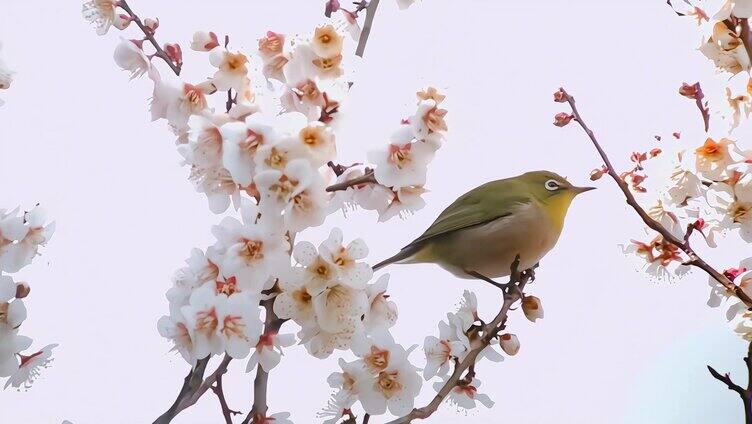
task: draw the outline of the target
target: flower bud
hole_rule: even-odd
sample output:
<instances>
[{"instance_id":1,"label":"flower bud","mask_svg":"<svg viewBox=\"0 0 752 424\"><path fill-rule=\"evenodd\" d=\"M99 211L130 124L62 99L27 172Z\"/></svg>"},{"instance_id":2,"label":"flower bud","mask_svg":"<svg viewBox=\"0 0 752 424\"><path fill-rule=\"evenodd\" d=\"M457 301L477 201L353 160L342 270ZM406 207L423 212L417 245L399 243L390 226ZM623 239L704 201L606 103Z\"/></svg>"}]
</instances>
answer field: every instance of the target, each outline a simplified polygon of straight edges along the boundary
<instances>
[{"instance_id":1,"label":"flower bud","mask_svg":"<svg viewBox=\"0 0 752 424\"><path fill-rule=\"evenodd\" d=\"M219 46L218 38L215 33L202 31L198 31L193 34L193 38L191 44L191 49L195 51L206 52L210 51L214 48Z\"/></svg>"},{"instance_id":2,"label":"flower bud","mask_svg":"<svg viewBox=\"0 0 752 424\"><path fill-rule=\"evenodd\" d=\"M127 28L130 24L132 22L132 18L129 15L125 14L119 14L114 17L112 25L119 30L123 30Z\"/></svg>"},{"instance_id":3,"label":"flower bud","mask_svg":"<svg viewBox=\"0 0 752 424\"><path fill-rule=\"evenodd\" d=\"M564 112L563 112L556 114L554 118L554 125L558 127L562 127L567 125L572 120L573 116Z\"/></svg>"},{"instance_id":4,"label":"flower bud","mask_svg":"<svg viewBox=\"0 0 752 424\"><path fill-rule=\"evenodd\" d=\"M566 92L562 89L560 88L559 90L554 93L553 98L554 96L554 101L559 103L563 103L567 101L567 96Z\"/></svg>"},{"instance_id":5,"label":"flower bud","mask_svg":"<svg viewBox=\"0 0 752 424\"><path fill-rule=\"evenodd\" d=\"M159 26L159 19L146 18L144 21L144 26L153 34L154 34Z\"/></svg>"},{"instance_id":6,"label":"flower bud","mask_svg":"<svg viewBox=\"0 0 752 424\"><path fill-rule=\"evenodd\" d=\"M336 12L341 9L340 8L340 4L338 0L329 0L326 2L325 9L325 15L327 18L331 18L332 13Z\"/></svg>"},{"instance_id":7,"label":"flower bud","mask_svg":"<svg viewBox=\"0 0 752 424\"><path fill-rule=\"evenodd\" d=\"M696 99L700 90L699 82L692 85L686 83L682 83L682 85L679 89L679 94L690 99Z\"/></svg>"},{"instance_id":8,"label":"flower bud","mask_svg":"<svg viewBox=\"0 0 752 424\"><path fill-rule=\"evenodd\" d=\"M182 50L179 44L174 43L172 44L169 43L164 45L163 49L171 61L177 65L177 66L181 66L183 62Z\"/></svg>"},{"instance_id":9,"label":"flower bud","mask_svg":"<svg viewBox=\"0 0 752 424\"><path fill-rule=\"evenodd\" d=\"M540 299L534 296L525 296L522 301L522 308L524 313L529 321L534 322L538 319L544 317L544 312L541 304Z\"/></svg>"},{"instance_id":10,"label":"flower bud","mask_svg":"<svg viewBox=\"0 0 752 424\"><path fill-rule=\"evenodd\" d=\"M675 139L680 139L681 137L681 133L679 132L676 132L672 133L672 134Z\"/></svg>"},{"instance_id":11,"label":"flower bud","mask_svg":"<svg viewBox=\"0 0 752 424\"><path fill-rule=\"evenodd\" d=\"M500 346L504 352L511 356L516 355L520 348L520 344L518 339L516 335L508 333L500 335Z\"/></svg>"},{"instance_id":12,"label":"flower bud","mask_svg":"<svg viewBox=\"0 0 752 424\"><path fill-rule=\"evenodd\" d=\"M26 282L18 282L16 286L16 292L15 297L18 299L22 299L28 296L30 292L30 285Z\"/></svg>"},{"instance_id":13,"label":"flower bud","mask_svg":"<svg viewBox=\"0 0 752 424\"><path fill-rule=\"evenodd\" d=\"M590 180L593 181L599 180L604 174L608 172L608 168L605 166L600 167L602 168L597 168L591 171L590 176Z\"/></svg>"},{"instance_id":14,"label":"flower bud","mask_svg":"<svg viewBox=\"0 0 752 424\"><path fill-rule=\"evenodd\" d=\"M738 276L748 271L747 270L747 269L743 267L739 267L741 268L730 268L723 271L723 275L727 277L731 281L735 280Z\"/></svg>"},{"instance_id":15,"label":"flower bud","mask_svg":"<svg viewBox=\"0 0 752 424\"><path fill-rule=\"evenodd\" d=\"M655 148L651 150L650 151L649 153L651 158L655 157L662 153L662 149L659 148Z\"/></svg>"}]
</instances>

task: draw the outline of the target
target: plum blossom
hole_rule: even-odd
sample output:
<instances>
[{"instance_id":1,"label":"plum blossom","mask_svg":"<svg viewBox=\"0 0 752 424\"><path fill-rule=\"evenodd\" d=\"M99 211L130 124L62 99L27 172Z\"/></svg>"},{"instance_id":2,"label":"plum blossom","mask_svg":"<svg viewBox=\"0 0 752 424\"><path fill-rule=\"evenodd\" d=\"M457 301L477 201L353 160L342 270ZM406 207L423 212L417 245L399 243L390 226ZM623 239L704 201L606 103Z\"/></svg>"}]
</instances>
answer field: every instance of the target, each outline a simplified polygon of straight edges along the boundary
<instances>
[{"instance_id":1,"label":"plum blossom","mask_svg":"<svg viewBox=\"0 0 752 424\"><path fill-rule=\"evenodd\" d=\"M40 375L40 369L44 368L48 368L53 360L52 355L52 350L59 345L51 344L46 346L39 351L28 355L20 355L20 362L18 370L10 376L5 385L6 390L9 387L29 389L34 382Z\"/></svg>"},{"instance_id":2,"label":"plum blossom","mask_svg":"<svg viewBox=\"0 0 752 424\"><path fill-rule=\"evenodd\" d=\"M13 81L14 72L10 70L2 59L0 57L0 90L5 90L9 89ZM0 99L0 106L4 105L4 100ZM0 43L0 52L2 49L2 43Z\"/></svg>"},{"instance_id":3,"label":"plum blossom","mask_svg":"<svg viewBox=\"0 0 752 424\"><path fill-rule=\"evenodd\" d=\"M226 277L236 277L238 286L242 290L249 290L254 293L260 293L270 278L281 270L289 267L288 242L284 235L280 233L278 228L272 219L257 219L256 208L246 202L241 207L245 215L242 223L232 217L226 217L213 231L218 240L216 247L224 252L223 259L221 266L222 274Z\"/></svg>"},{"instance_id":4,"label":"plum blossom","mask_svg":"<svg viewBox=\"0 0 752 424\"><path fill-rule=\"evenodd\" d=\"M728 177L728 167L737 161L731 155L737 150L734 142L725 138L718 141L708 138L703 145L695 149L696 159L696 167L698 172L707 178L715 180L720 180Z\"/></svg>"},{"instance_id":5,"label":"plum blossom","mask_svg":"<svg viewBox=\"0 0 752 424\"><path fill-rule=\"evenodd\" d=\"M461 341L457 340L457 331L449 324L441 320L438 325L439 333L439 337L431 336L426 336L423 347L426 355L426 365L423 371L423 376L427 380L437 375L446 375L449 370L452 358L459 358L466 350L466 346Z\"/></svg>"},{"instance_id":6,"label":"plum blossom","mask_svg":"<svg viewBox=\"0 0 752 424\"><path fill-rule=\"evenodd\" d=\"M387 409L394 415L401 416L410 412L420 391L422 380L418 374L418 369L407 360L408 352L394 342L387 333L373 335L369 340L361 339L353 344L353 352L364 360L367 369L371 374L371 379L365 379L358 381L357 387L359 400L366 412L376 415L385 413Z\"/></svg>"},{"instance_id":7,"label":"plum blossom","mask_svg":"<svg viewBox=\"0 0 752 424\"><path fill-rule=\"evenodd\" d=\"M315 54L322 58L330 58L338 56L342 53L343 43L343 38L332 25L327 25L325 26L317 27L311 43L311 48Z\"/></svg>"},{"instance_id":8,"label":"plum blossom","mask_svg":"<svg viewBox=\"0 0 752 424\"><path fill-rule=\"evenodd\" d=\"M17 353L28 349L32 343L32 339L18 334L18 329L0 329L0 377L10 377L19 370L20 362Z\"/></svg>"},{"instance_id":9,"label":"plum blossom","mask_svg":"<svg viewBox=\"0 0 752 424\"><path fill-rule=\"evenodd\" d=\"M750 59L740 38L735 32L731 30L722 22L716 22L713 27L713 33L699 48L700 52L715 63L716 67L720 70L736 74L750 68Z\"/></svg>"},{"instance_id":10,"label":"plum blossom","mask_svg":"<svg viewBox=\"0 0 752 424\"><path fill-rule=\"evenodd\" d=\"M290 162L283 171L273 170L266 170L258 173L254 180L261 195L260 207L263 213L277 214L282 210L285 228L291 231L298 231L308 227L314 227L322 224L326 216L326 198L324 181L320 174L305 160L298 159Z\"/></svg>"},{"instance_id":11,"label":"plum blossom","mask_svg":"<svg viewBox=\"0 0 752 424\"><path fill-rule=\"evenodd\" d=\"M481 383L477 378L473 378L469 383L455 386L451 391L448 398L450 403L454 404L463 409L472 409L477 406L476 401L480 403L487 408L493 407L494 403L487 394L478 393L478 388ZM434 383L435 390L439 391L445 385L446 381L441 381Z\"/></svg>"},{"instance_id":12,"label":"plum blossom","mask_svg":"<svg viewBox=\"0 0 752 424\"><path fill-rule=\"evenodd\" d=\"M157 326L159 334L173 343L172 351L177 351L183 358L187 362L192 365L195 365L198 358L194 354L193 340L185 318L180 310L178 309L172 312L170 316L162 316L158 321Z\"/></svg>"},{"instance_id":13,"label":"plum blossom","mask_svg":"<svg viewBox=\"0 0 752 424\"><path fill-rule=\"evenodd\" d=\"M84 19L95 27L98 35L102 35L106 34L113 23L116 13L117 0L92 0L83 4L82 11Z\"/></svg>"},{"instance_id":14,"label":"plum blossom","mask_svg":"<svg viewBox=\"0 0 752 424\"><path fill-rule=\"evenodd\" d=\"M369 152L368 159L376 165L375 172L376 179L380 184L398 189L409 186L422 186L426 183L427 164L432 160L435 150L432 146L425 142L419 141L414 142L406 141L402 136L405 131L400 131L392 138L392 142L385 150Z\"/></svg>"},{"instance_id":15,"label":"plum blossom","mask_svg":"<svg viewBox=\"0 0 752 424\"><path fill-rule=\"evenodd\" d=\"M406 186L398 189L394 192L394 196L384 212L379 214L379 222L384 222L396 216L404 218L425 207L426 203L422 196L427 190L421 186Z\"/></svg>"},{"instance_id":16,"label":"plum blossom","mask_svg":"<svg viewBox=\"0 0 752 424\"><path fill-rule=\"evenodd\" d=\"M4 216L4 211L0 210L0 269L10 273L16 272L30 263L37 256L39 248L47 243L54 232L55 226L54 222L45 224L46 214L41 206L37 206L31 210L24 213L22 218L14 215L18 212L13 211Z\"/></svg>"},{"instance_id":17,"label":"plum blossom","mask_svg":"<svg viewBox=\"0 0 752 424\"><path fill-rule=\"evenodd\" d=\"M130 40L122 39L116 48L114 54L114 58L117 65L122 69L130 73L130 79L135 79L145 74L151 68L151 61L146 55L143 50L143 40Z\"/></svg>"},{"instance_id":18,"label":"plum blossom","mask_svg":"<svg viewBox=\"0 0 752 424\"><path fill-rule=\"evenodd\" d=\"M398 312L396 303L390 299L386 293L389 280L389 274L384 274L377 279L374 283L367 285L365 289L368 300L368 308L363 319L363 324L367 332L371 333L375 331L389 329L395 324L398 316Z\"/></svg>"},{"instance_id":19,"label":"plum blossom","mask_svg":"<svg viewBox=\"0 0 752 424\"><path fill-rule=\"evenodd\" d=\"M250 371L258 364L266 371L268 372L278 365L283 355L282 348L293 346L296 342L295 336L291 334L285 334L281 335L273 333L262 334L259 340L254 352L249 361L246 368L246 372Z\"/></svg>"},{"instance_id":20,"label":"plum blossom","mask_svg":"<svg viewBox=\"0 0 752 424\"><path fill-rule=\"evenodd\" d=\"M212 32L202 31L198 31L193 34L191 45L191 49L195 51L204 52L208 52L219 46L218 38L216 34Z\"/></svg>"},{"instance_id":21,"label":"plum blossom","mask_svg":"<svg viewBox=\"0 0 752 424\"><path fill-rule=\"evenodd\" d=\"M716 210L719 217L717 226L723 228L738 228L742 239L748 242L752 242L752 174L747 174L737 181L732 185L725 183L713 183L708 190L707 195L707 200L710 206Z\"/></svg>"},{"instance_id":22,"label":"plum blossom","mask_svg":"<svg viewBox=\"0 0 752 424\"><path fill-rule=\"evenodd\" d=\"M213 82L219 91L225 91L232 89L239 91L243 91L247 83L248 68L247 67L248 59L243 53L233 53L227 50L223 47L218 46L210 51L210 63L218 69L214 75Z\"/></svg>"}]
</instances>

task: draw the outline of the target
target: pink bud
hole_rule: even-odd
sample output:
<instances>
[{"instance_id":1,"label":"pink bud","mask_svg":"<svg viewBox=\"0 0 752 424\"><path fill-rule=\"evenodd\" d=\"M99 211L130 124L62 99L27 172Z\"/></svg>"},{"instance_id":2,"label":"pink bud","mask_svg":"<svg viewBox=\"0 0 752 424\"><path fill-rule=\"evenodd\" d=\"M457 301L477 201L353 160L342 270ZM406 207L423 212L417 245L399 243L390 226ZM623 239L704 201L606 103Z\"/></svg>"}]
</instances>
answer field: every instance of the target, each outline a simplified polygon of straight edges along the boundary
<instances>
[{"instance_id":1,"label":"pink bud","mask_svg":"<svg viewBox=\"0 0 752 424\"><path fill-rule=\"evenodd\" d=\"M154 34L159 26L159 19L146 18L144 21L144 26L153 34Z\"/></svg>"},{"instance_id":2,"label":"pink bud","mask_svg":"<svg viewBox=\"0 0 752 424\"><path fill-rule=\"evenodd\" d=\"M113 26L118 29L120 30L124 30L125 29L129 26L132 21L132 19L129 15L125 14L119 14L114 17L113 22Z\"/></svg>"},{"instance_id":3,"label":"pink bud","mask_svg":"<svg viewBox=\"0 0 752 424\"><path fill-rule=\"evenodd\" d=\"M520 348L520 344L518 339L516 335L508 333L500 335L500 345L503 351L509 355L512 356L517 354Z\"/></svg>"},{"instance_id":4,"label":"pink bud","mask_svg":"<svg viewBox=\"0 0 752 424\"><path fill-rule=\"evenodd\" d=\"M682 83L682 85L679 89L679 94L685 97L692 99L697 99L698 95L701 91L699 83L696 83L691 85L686 83Z\"/></svg>"},{"instance_id":5,"label":"pink bud","mask_svg":"<svg viewBox=\"0 0 752 424\"><path fill-rule=\"evenodd\" d=\"M598 168L591 171L590 176L590 180L593 181L599 180L604 174L608 172L608 168L605 166L600 167L602 168Z\"/></svg>"},{"instance_id":6,"label":"pink bud","mask_svg":"<svg viewBox=\"0 0 752 424\"><path fill-rule=\"evenodd\" d=\"M726 270L723 271L724 276L726 276L729 280L733 281L734 280L740 275L748 271L747 270L747 269L743 267L739 267L741 268L730 268Z\"/></svg>"},{"instance_id":7,"label":"pink bud","mask_svg":"<svg viewBox=\"0 0 752 424\"><path fill-rule=\"evenodd\" d=\"M522 301L522 308L525 315L531 322L535 322L536 320L544 317L544 312L541 304L540 299L534 296L525 296Z\"/></svg>"},{"instance_id":8,"label":"pink bud","mask_svg":"<svg viewBox=\"0 0 752 424\"><path fill-rule=\"evenodd\" d=\"M338 0L329 0L326 2L325 9L325 16L329 18L331 17L332 13L336 12L341 9L340 8L340 4Z\"/></svg>"},{"instance_id":9,"label":"pink bud","mask_svg":"<svg viewBox=\"0 0 752 424\"><path fill-rule=\"evenodd\" d=\"M183 62L182 51L180 45L175 43L171 44L167 43L169 44L165 44L163 48L170 60L178 66L181 66Z\"/></svg>"},{"instance_id":10,"label":"pink bud","mask_svg":"<svg viewBox=\"0 0 752 424\"><path fill-rule=\"evenodd\" d=\"M680 139L681 137L681 133L679 132L676 132L672 133L672 134L675 139Z\"/></svg>"},{"instance_id":11,"label":"pink bud","mask_svg":"<svg viewBox=\"0 0 752 424\"><path fill-rule=\"evenodd\" d=\"M554 96L554 101L559 103L563 103L567 101L567 96L566 92L562 89L560 88L559 90L554 93L553 98Z\"/></svg>"},{"instance_id":12,"label":"pink bud","mask_svg":"<svg viewBox=\"0 0 752 424\"><path fill-rule=\"evenodd\" d=\"M28 283L26 282L18 282L16 286L16 292L15 297L18 299L22 299L28 296L30 292L30 287Z\"/></svg>"},{"instance_id":13,"label":"pink bud","mask_svg":"<svg viewBox=\"0 0 752 424\"><path fill-rule=\"evenodd\" d=\"M563 112L556 114L554 118L554 125L558 127L562 127L567 125L573 119L573 115L568 114L564 112Z\"/></svg>"},{"instance_id":14,"label":"pink bud","mask_svg":"<svg viewBox=\"0 0 752 424\"><path fill-rule=\"evenodd\" d=\"M198 31L193 34L191 45L191 49L195 51L207 52L219 46L219 42L216 34L212 32Z\"/></svg>"},{"instance_id":15,"label":"pink bud","mask_svg":"<svg viewBox=\"0 0 752 424\"><path fill-rule=\"evenodd\" d=\"M703 218L699 218L693 223L693 227L697 230L703 230L706 224L705 220Z\"/></svg>"},{"instance_id":16,"label":"pink bud","mask_svg":"<svg viewBox=\"0 0 752 424\"><path fill-rule=\"evenodd\" d=\"M651 159L652 158L657 156L662 153L662 149L658 148L655 148L649 151Z\"/></svg>"}]
</instances>

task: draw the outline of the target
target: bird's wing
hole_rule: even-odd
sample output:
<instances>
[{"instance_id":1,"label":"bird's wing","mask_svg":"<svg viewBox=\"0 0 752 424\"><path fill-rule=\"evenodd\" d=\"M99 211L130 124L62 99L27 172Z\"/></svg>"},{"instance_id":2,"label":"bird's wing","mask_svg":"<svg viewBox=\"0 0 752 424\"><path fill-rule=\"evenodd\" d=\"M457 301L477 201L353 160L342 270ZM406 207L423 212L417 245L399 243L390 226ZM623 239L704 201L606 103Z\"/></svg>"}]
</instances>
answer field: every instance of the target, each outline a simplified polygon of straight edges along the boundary
<instances>
[{"instance_id":1,"label":"bird's wing","mask_svg":"<svg viewBox=\"0 0 752 424\"><path fill-rule=\"evenodd\" d=\"M442 212L432 225L419 237L404 248L413 247L435 237L466 228L486 223L511 214L522 205L528 204L532 201L529 196L510 194L507 185L507 180L500 180L484 185L472 190L459 198ZM491 191L486 186L491 184L497 185Z\"/></svg>"}]
</instances>

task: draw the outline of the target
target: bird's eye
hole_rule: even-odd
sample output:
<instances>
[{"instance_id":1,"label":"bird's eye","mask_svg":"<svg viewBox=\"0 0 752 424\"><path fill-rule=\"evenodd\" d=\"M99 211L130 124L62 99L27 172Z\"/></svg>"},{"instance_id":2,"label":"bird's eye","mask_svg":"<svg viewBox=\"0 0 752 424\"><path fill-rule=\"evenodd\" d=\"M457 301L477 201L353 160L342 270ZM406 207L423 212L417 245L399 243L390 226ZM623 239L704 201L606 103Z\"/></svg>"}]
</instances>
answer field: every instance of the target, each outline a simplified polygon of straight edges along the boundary
<instances>
[{"instance_id":1,"label":"bird's eye","mask_svg":"<svg viewBox=\"0 0 752 424\"><path fill-rule=\"evenodd\" d=\"M547 190L551 191L555 191L559 189L560 187L559 183L555 180L551 179L551 180L546 181L544 185Z\"/></svg>"}]
</instances>

